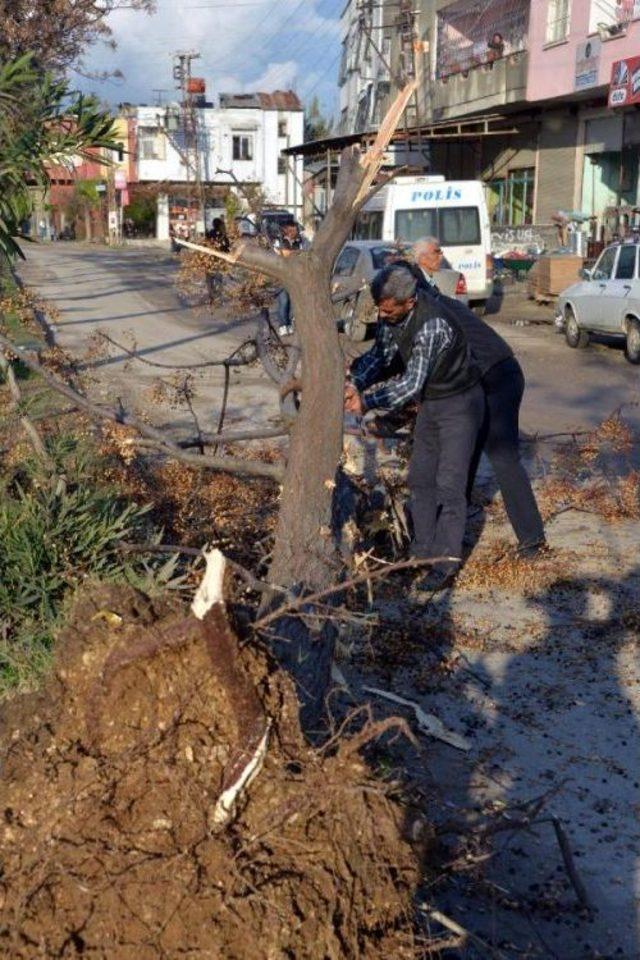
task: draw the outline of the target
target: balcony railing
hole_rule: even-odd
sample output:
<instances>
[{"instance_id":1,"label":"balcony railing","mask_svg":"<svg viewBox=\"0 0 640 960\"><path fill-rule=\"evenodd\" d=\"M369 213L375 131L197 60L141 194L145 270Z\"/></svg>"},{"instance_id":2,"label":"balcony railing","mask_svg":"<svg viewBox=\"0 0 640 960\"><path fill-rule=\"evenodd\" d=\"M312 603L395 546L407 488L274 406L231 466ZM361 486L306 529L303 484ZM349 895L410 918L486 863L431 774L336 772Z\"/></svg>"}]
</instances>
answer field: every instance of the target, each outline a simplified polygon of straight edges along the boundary
<instances>
[{"instance_id":1,"label":"balcony railing","mask_svg":"<svg viewBox=\"0 0 640 960\"><path fill-rule=\"evenodd\" d=\"M490 68L496 62L527 50L528 21L530 0L459 0L438 13L437 77L443 78L482 67Z\"/></svg>"}]
</instances>

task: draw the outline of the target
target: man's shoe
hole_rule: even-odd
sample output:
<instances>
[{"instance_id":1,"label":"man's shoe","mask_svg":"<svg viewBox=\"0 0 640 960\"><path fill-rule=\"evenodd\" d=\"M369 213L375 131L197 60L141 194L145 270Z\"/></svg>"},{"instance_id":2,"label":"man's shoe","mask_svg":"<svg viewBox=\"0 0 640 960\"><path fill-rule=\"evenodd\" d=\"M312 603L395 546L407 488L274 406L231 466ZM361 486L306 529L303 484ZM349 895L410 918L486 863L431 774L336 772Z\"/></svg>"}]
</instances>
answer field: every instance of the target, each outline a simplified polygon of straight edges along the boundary
<instances>
[{"instance_id":1,"label":"man's shoe","mask_svg":"<svg viewBox=\"0 0 640 960\"><path fill-rule=\"evenodd\" d=\"M548 554L551 551L545 538L538 541L521 544L517 547L516 554L519 559L532 560Z\"/></svg>"},{"instance_id":2,"label":"man's shoe","mask_svg":"<svg viewBox=\"0 0 640 960\"><path fill-rule=\"evenodd\" d=\"M459 564L453 563L442 563L435 566L431 569L422 577L415 582L413 590L416 594L435 593L447 589L452 585L459 570Z\"/></svg>"}]
</instances>

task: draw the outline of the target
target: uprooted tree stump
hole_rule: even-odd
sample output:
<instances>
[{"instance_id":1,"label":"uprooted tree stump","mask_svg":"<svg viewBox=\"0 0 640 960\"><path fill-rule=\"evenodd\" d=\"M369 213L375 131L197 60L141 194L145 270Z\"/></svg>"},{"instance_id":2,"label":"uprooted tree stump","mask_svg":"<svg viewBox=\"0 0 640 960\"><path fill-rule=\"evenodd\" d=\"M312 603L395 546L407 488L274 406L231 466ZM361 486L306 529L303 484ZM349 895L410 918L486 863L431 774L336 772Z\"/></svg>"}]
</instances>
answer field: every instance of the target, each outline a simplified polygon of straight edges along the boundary
<instances>
[{"instance_id":1,"label":"uprooted tree stump","mask_svg":"<svg viewBox=\"0 0 640 960\"><path fill-rule=\"evenodd\" d=\"M79 598L72 622L58 644L54 676L42 692L6 705L0 730L2 829L0 833L0 951L13 958L82 956L118 960L154 960L182 955L223 960L391 958L398 960L417 956L412 931L412 897L417 878L413 855L401 837L402 811L382 784L372 779L357 750L389 724L366 728L353 740L336 739L333 751L313 752L304 742L297 719L298 703L291 683L255 646L241 648L229 625L219 591L221 566L200 593L190 615L155 608L131 591L99 587Z\"/></svg>"}]
</instances>

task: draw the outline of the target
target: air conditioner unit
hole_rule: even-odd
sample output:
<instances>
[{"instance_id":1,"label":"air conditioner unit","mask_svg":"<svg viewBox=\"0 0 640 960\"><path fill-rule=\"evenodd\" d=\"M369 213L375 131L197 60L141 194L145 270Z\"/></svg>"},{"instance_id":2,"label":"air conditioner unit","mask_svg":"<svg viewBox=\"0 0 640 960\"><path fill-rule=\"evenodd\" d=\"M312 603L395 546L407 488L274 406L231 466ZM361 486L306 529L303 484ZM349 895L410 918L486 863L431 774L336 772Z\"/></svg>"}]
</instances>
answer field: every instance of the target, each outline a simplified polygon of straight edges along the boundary
<instances>
[{"instance_id":1,"label":"air conditioner unit","mask_svg":"<svg viewBox=\"0 0 640 960\"><path fill-rule=\"evenodd\" d=\"M597 24L597 29L599 36L602 41L605 41L614 37L622 35L626 33L626 25L621 23L608 24L601 22Z\"/></svg>"}]
</instances>

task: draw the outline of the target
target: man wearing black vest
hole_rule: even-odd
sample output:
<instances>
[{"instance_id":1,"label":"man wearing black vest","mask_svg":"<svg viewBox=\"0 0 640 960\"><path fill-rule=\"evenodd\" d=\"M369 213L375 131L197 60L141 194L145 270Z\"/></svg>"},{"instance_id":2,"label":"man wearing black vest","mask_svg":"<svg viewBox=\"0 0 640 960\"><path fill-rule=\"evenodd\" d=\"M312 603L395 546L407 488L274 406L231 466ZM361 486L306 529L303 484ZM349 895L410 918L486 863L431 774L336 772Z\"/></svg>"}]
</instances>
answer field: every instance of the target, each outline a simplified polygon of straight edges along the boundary
<instances>
[{"instance_id":1,"label":"man wearing black vest","mask_svg":"<svg viewBox=\"0 0 640 960\"><path fill-rule=\"evenodd\" d=\"M545 531L530 480L521 460L519 444L519 413L524 393L525 381L523 371L510 346L492 327L459 301L438 293L435 295L444 319L455 318L462 328L470 347L472 356L479 370L486 398L486 414L470 470L468 493L472 490L482 451L486 452L495 473L509 519L518 539L520 556L531 558L546 550ZM422 270L412 266L412 272L418 282L418 287L434 296L433 290L422 278Z\"/></svg>"},{"instance_id":2,"label":"man wearing black vest","mask_svg":"<svg viewBox=\"0 0 640 960\"><path fill-rule=\"evenodd\" d=\"M378 273L371 286L372 296L378 307L379 319L374 347L353 362L346 394L346 411L360 415L372 409L396 410L417 399L420 405L415 430L409 480L414 536L411 555L421 559L448 557L452 560L435 566L428 580L428 587L442 587L459 566L466 523L466 490L468 473L484 415L485 402L478 368L474 365L464 332L454 316L443 317L437 299L418 289L417 279L405 266L391 265Z\"/></svg>"}]
</instances>

